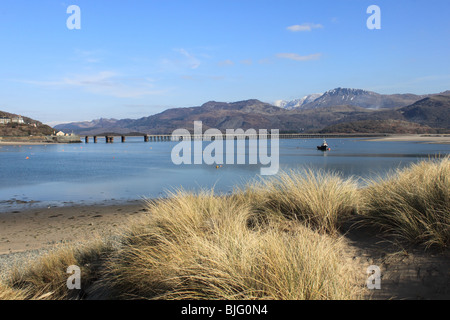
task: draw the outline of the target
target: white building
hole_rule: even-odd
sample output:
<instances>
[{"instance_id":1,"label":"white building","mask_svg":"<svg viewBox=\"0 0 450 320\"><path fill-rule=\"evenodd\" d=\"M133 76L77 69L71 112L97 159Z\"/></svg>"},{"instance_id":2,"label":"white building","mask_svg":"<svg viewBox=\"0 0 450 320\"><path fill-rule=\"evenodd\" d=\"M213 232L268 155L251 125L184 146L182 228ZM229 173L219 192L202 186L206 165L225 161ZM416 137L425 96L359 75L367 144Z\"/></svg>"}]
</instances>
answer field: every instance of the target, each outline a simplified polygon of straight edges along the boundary
<instances>
[{"instance_id":1,"label":"white building","mask_svg":"<svg viewBox=\"0 0 450 320\"><path fill-rule=\"evenodd\" d=\"M11 121L11 119L6 117L0 117L0 124L4 125L10 123Z\"/></svg>"},{"instance_id":2,"label":"white building","mask_svg":"<svg viewBox=\"0 0 450 320\"><path fill-rule=\"evenodd\" d=\"M11 120L12 123L23 124L25 123L22 117L20 116L13 118Z\"/></svg>"}]
</instances>

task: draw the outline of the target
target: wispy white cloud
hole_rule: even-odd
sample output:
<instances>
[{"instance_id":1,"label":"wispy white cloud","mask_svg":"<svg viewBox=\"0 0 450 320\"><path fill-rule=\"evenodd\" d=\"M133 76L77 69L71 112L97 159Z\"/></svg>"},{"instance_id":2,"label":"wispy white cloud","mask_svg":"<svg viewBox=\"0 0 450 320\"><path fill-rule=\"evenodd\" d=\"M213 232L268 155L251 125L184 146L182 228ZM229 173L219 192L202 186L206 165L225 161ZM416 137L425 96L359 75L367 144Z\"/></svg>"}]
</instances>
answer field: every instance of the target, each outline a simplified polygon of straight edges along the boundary
<instances>
[{"instance_id":1,"label":"wispy white cloud","mask_svg":"<svg viewBox=\"0 0 450 320\"><path fill-rule=\"evenodd\" d=\"M40 86L55 88L73 88L77 87L91 93L116 97L121 98L135 98L148 95L155 95L164 93L164 90L156 90L154 87L154 80L149 78L134 78L121 76L114 72L110 71L103 71L91 74L77 74L64 77L60 80L52 81L24 80L18 80L18 82Z\"/></svg>"},{"instance_id":2,"label":"wispy white cloud","mask_svg":"<svg viewBox=\"0 0 450 320\"><path fill-rule=\"evenodd\" d=\"M226 76L217 75L219 76L209 76L210 79L215 81L219 81L227 79L224 77Z\"/></svg>"},{"instance_id":3,"label":"wispy white cloud","mask_svg":"<svg viewBox=\"0 0 450 320\"><path fill-rule=\"evenodd\" d=\"M182 48L178 49L174 49L174 50L182 55L187 59L187 63L190 68L193 69L197 69L201 64L200 60L186 50Z\"/></svg>"},{"instance_id":4,"label":"wispy white cloud","mask_svg":"<svg viewBox=\"0 0 450 320\"><path fill-rule=\"evenodd\" d=\"M228 60L221 61L217 64L220 66L230 66L234 65L234 62L232 60L226 59Z\"/></svg>"},{"instance_id":5,"label":"wispy white cloud","mask_svg":"<svg viewBox=\"0 0 450 320\"><path fill-rule=\"evenodd\" d=\"M225 76L219 75L194 75L196 76L190 75L184 75L180 77L182 78L181 79L188 81L202 82L211 81L209 80L219 81L224 80L227 78Z\"/></svg>"},{"instance_id":6,"label":"wispy white cloud","mask_svg":"<svg viewBox=\"0 0 450 320\"><path fill-rule=\"evenodd\" d=\"M261 58L263 59L259 59L258 62L259 64L266 65L271 64L273 63L272 59L268 58Z\"/></svg>"},{"instance_id":7,"label":"wispy white cloud","mask_svg":"<svg viewBox=\"0 0 450 320\"><path fill-rule=\"evenodd\" d=\"M98 63L102 61L103 60L99 57L103 54L100 50L84 50L76 49L75 52L76 59L82 61L82 62L91 64L94 63Z\"/></svg>"},{"instance_id":8,"label":"wispy white cloud","mask_svg":"<svg viewBox=\"0 0 450 320\"><path fill-rule=\"evenodd\" d=\"M82 75L74 75L71 77L66 77L62 79L62 83L67 85L80 86L91 86L110 87L114 86L118 84L114 78L118 75L114 72L108 71L102 71L94 74Z\"/></svg>"},{"instance_id":9,"label":"wispy white cloud","mask_svg":"<svg viewBox=\"0 0 450 320\"><path fill-rule=\"evenodd\" d=\"M294 25L287 27L287 31L288 30L292 32L309 32L313 30L314 29L319 29L323 28L323 25L319 24L309 23L304 23L300 25Z\"/></svg>"},{"instance_id":10,"label":"wispy white cloud","mask_svg":"<svg viewBox=\"0 0 450 320\"><path fill-rule=\"evenodd\" d=\"M172 49L172 52L167 53L165 57L161 58L159 62L159 72L167 73L184 74L190 70L194 70L199 68L202 63L198 56L193 54L189 51L183 48Z\"/></svg>"},{"instance_id":11,"label":"wispy white cloud","mask_svg":"<svg viewBox=\"0 0 450 320\"><path fill-rule=\"evenodd\" d=\"M305 61L316 60L320 59L320 58L322 54L320 53L313 54L304 56L302 56L296 53L280 53L276 54L276 56L277 58L294 60L297 61Z\"/></svg>"},{"instance_id":12,"label":"wispy white cloud","mask_svg":"<svg viewBox=\"0 0 450 320\"><path fill-rule=\"evenodd\" d=\"M253 63L252 59L243 59L245 60L241 60L240 63L246 65L252 65Z\"/></svg>"},{"instance_id":13,"label":"wispy white cloud","mask_svg":"<svg viewBox=\"0 0 450 320\"><path fill-rule=\"evenodd\" d=\"M195 77L191 75L183 75L182 74L181 79L186 80L190 80L188 81L195 80Z\"/></svg>"}]
</instances>

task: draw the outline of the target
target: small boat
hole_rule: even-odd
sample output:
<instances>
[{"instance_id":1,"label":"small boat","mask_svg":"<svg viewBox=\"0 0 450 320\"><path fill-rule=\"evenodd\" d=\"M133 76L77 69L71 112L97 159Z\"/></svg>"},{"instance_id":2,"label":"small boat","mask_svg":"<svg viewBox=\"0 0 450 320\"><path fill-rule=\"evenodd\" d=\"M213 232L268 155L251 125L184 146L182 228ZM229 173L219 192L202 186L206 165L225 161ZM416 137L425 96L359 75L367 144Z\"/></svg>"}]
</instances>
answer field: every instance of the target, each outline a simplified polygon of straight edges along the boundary
<instances>
[{"instance_id":1,"label":"small boat","mask_svg":"<svg viewBox=\"0 0 450 320\"><path fill-rule=\"evenodd\" d=\"M317 146L317 149L323 151L327 151L331 150L328 145L325 139L324 140L321 146Z\"/></svg>"}]
</instances>

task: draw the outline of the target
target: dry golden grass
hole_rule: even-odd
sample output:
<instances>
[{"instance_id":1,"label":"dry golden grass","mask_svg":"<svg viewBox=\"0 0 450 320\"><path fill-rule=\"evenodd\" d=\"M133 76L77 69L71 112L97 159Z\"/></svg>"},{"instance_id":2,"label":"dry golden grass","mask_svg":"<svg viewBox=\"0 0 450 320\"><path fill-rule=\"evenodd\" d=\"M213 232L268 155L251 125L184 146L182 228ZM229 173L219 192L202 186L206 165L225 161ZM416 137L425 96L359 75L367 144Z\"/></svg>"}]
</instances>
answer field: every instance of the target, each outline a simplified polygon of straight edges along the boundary
<instances>
[{"instance_id":1,"label":"dry golden grass","mask_svg":"<svg viewBox=\"0 0 450 320\"><path fill-rule=\"evenodd\" d=\"M343 179L336 173L321 171L303 170L297 171L282 172L278 176L253 183L235 193L235 197L240 197L243 202L251 203L255 209L263 214L280 215L284 218L297 220L312 229L333 234L337 232L342 224L353 214L357 212L360 205L361 199L356 180L352 178Z\"/></svg>"},{"instance_id":2,"label":"dry golden grass","mask_svg":"<svg viewBox=\"0 0 450 320\"><path fill-rule=\"evenodd\" d=\"M83 275L82 280L82 287L86 288L97 276L97 265L102 256L111 250L107 241L99 239L91 242L67 245L45 254L25 269L20 266L16 266L4 283L0 285L0 299L10 300L19 299L46 300L50 299L53 300L74 299L79 298L83 293L79 290L69 290L67 287L67 279L71 275L67 273L67 268L72 265L79 266Z\"/></svg>"},{"instance_id":3,"label":"dry golden grass","mask_svg":"<svg viewBox=\"0 0 450 320\"><path fill-rule=\"evenodd\" d=\"M414 164L407 168L396 171L386 178L373 180L362 192L367 206L363 212L368 224L378 226L388 233L415 244L423 244L428 247L436 247L445 248L450 246L450 156L440 159L434 159Z\"/></svg>"},{"instance_id":4,"label":"dry golden grass","mask_svg":"<svg viewBox=\"0 0 450 320\"><path fill-rule=\"evenodd\" d=\"M340 254L342 250L342 240L311 230L295 221L283 220L269 213L263 224L258 223L251 207L234 197L219 197L210 192L197 195L181 192L155 204L150 202L148 216L131 225L122 248L108 263L108 271L103 280L102 287L107 286L114 295L124 298L174 299L350 299L359 297L360 292L346 269L348 267Z\"/></svg>"},{"instance_id":5,"label":"dry golden grass","mask_svg":"<svg viewBox=\"0 0 450 320\"><path fill-rule=\"evenodd\" d=\"M28 294L23 290L11 288L11 287L5 284L0 281L0 300L23 300L27 298Z\"/></svg>"},{"instance_id":6,"label":"dry golden grass","mask_svg":"<svg viewBox=\"0 0 450 320\"><path fill-rule=\"evenodd\" d=\"M422 162L396 172L388 178L373 181L366 187L358 189L355 179L344 179L332 173L306 171L283 173L274 178L253 183L229 196L217 196L212 190L196 194L180 191L170 194L168 198L147 202L147 212L131 223L121 235L117 247L101 240L78 247L70 246L54 252L22 271L15 271L8 282L0 285L0 299L60 299L83 298L83 292L68 291L66 287L67 274L66 270L69 265L78 265L82 270L82 286L91 297L130 299L297 299L358 299L363 297L362 284L351 259L345 259L345 239L339 232L342 224L354 215L363 216L367 224L379 226L388 233L394 234L411 242L444 248L450 244L449 192L450 158Z\"/></svg>"}]
</instances>

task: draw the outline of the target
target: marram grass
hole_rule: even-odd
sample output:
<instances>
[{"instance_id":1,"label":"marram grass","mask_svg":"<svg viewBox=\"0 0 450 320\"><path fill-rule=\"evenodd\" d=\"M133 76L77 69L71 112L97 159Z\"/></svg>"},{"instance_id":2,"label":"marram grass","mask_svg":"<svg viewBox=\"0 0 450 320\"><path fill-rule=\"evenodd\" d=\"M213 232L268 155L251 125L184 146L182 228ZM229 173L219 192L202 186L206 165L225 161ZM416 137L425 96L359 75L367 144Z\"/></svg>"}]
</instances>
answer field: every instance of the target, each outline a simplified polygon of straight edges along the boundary
<instances>
[{"instance_id":1,"label":"marram grass","mask_svg":"<svg viewBox=\"0 0 450 320\"><path fill-rule=\"evenodd\" d=\"M297 220L310 228L323 233L336 233L345 221L357 212L361 202L361 198L356 179L352 178L343 179L339 174L332 172L326 172L322 170L315 171L309 170L283 172L275 177L251 183L246 188L235 193L235 197L241 197L243 202L250 202L256 210L261 212L263 216L272 215L284 218Z\"/></svg>"},{"instance_id":2,"label":"marram grass","mask_svg":"<svg viewBox=\"0 0 450 320\"><path fill-rule=\"evenodd\" d=\"M26 267L20 266L15 266L9 275L6 280L0 281L0 300L26 299L31 300L59 300L79 298L81 293L80 290L68 290L67 285L67 280L70 275L66 272L68 267L74 265L79 266L83 275L82 280L82 287L86 287L97 277L96 270L98 264L102 257L112 250L111 242L101 239L97 239L84 243L80 243L69 245L65 245L57 249L50 251Z\"/></svg>"},{"instance_id":3,"label":"marram grass","mask_svg":"<svg viewBox=\"0 0 450 320\"><path fill-rule=\"evenodd\" d=\"M450 156L439 159L433 159L416 163L405 169L398 169L385 178L372 180L366 188L362 190L366 208L362 212L367 219L367 224L376 225L386 232L414 244L423 244L429 247L449 248L450 244Z\"/></svg>"},{"instance_id":4,"label":"marram grass","mask_svg":"<svg viewBox=\"0 0 450 320\"><path fill-rule=\"evenodd\" d=\"M111 292L123 298L175 299L342 299L356 298L360 292L351 280L352 276L346 273L347 266L341 255L343 248L342 240L310 229L294 221L274 219L269 215L263 224L258 225L251 207L236 198L218 197L211 193L195 195L180 192L171 198L149 206L149 213L138 223L131 226L120 254L111 257L103 285L110 286Z\"/></svg>"},{"instance_id":5,"label":"marram grass","mask_svg":"<svg viewBox=\"0 0 450 320\"><path fill-rule=\"evenodd\" d=\"M362 268L350 259L346 259L346 239L340 232L343 223L353 217L363 217L366 225L373 226L410 243L447 249L450 244L449 190L450 162L448 157L418 163L396 171L386 178L371 180L366 187L358 188L354 178L343 179L337 174L308 170L282 173L274 178L253 183L229 196L216 196L212 190L195 194L183 191L173 192L168 198L146 203L147 212L129 224L114 245L103 239L78 246L67 246L52 252L35 263L14 272L0 284L0 299L67 299L91 297L123 299L359 299L364 297L363 291L364 281L356 270ZM76 294L65 287L67 278L67 265L79 265L83 271L83 291Z\"/></svg>"}]
</instances>

